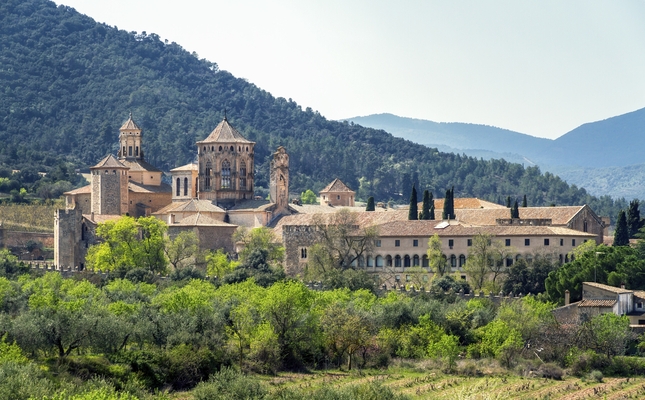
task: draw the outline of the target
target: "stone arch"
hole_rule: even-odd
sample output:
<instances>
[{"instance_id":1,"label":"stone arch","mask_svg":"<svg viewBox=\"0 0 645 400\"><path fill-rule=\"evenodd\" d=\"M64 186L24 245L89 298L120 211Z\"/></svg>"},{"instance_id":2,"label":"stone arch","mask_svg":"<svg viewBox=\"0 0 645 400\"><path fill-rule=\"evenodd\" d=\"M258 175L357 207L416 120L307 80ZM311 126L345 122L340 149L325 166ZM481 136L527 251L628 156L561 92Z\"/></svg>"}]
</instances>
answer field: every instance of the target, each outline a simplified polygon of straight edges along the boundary
<instances>
[{"instance_id":1,"label":"stone arch","mask_svg":"<svg viewBox=\"0 0 645 400\"><path fill-rule=\"evenodd\" d=\"M394 258L394 267L401 267L402 265L401 260L402 260L400 255L396 255Z\"/></svg>"},{"instance_id":2,"label":"stone arch","mask_svg":"<svg viewBox=\"0 0 645 400\"><path fill-rule=\"evenodd\" d=\"M464 267L464 266L466 263L466 256L464 254L460 254L459 257L459 264L458 264L460 268Z\"/></svg>"},{"instance_id":3,"label":"stone arch","mask_svg":"<svg viewBox=\"0 0 645 400\"><path fill-rule=\"evenodd\" d=\"M411 260L410 256L406 254L403 258L403 266L406 267L411 267Z\"/></svg>"},{"instance_id":4,"label":"stone arch","mask_svg":"<svg viewBox=\"0 0 645 400\"><path fill-rule=\"evenodd\" d=\"M384 265L384 260L382 256L379 255L375 257L375 267L383 267Z\"/></svg>"}]
</instances>

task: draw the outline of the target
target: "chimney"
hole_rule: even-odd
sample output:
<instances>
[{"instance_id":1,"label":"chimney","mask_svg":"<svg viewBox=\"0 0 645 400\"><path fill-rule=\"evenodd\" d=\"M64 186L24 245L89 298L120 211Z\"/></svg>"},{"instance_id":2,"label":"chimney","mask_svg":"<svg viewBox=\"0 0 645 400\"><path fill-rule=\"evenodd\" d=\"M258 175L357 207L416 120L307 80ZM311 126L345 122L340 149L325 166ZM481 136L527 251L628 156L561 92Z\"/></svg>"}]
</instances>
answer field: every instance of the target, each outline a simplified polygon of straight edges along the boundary
<instances>
[{"instance_id":1,"label":"chimney","mask_svg":"<svg viewBox=\"0 0 645 400\"><path fill-rule=\"evenodd\" d=\"M566 290L565 292L565 296L564 305L566 306L570 304L570 294L569 290Z\"/></svg>"},{"instance_id":2,"label":"chimney","mask_svg":"<svg viewBox=\"0 0 645 400\"><path fill-rule=\"evenodd\" d=\"M621 283L621 289L623 289L624 291L625 287L625 283Z\"/></svg>"},{"instance_id":3,"label":"chimney","mask_svg":"<svg viewBox=\"0 0 645 400\"><path fill-rule=\"evenodd\" d=\"M90 216L90 220L93 221L94 221L94 212L91 212Z\"/></svg>"},{"instance_id":4,"label":"chimney","mask_svg":"<svg viewBox=\"0 0 645 400\"><path fill-rule=\"evenodd\" d=\"M170 224L175 224L175 214L170 214Z\"/></svg>"}]
</instances>

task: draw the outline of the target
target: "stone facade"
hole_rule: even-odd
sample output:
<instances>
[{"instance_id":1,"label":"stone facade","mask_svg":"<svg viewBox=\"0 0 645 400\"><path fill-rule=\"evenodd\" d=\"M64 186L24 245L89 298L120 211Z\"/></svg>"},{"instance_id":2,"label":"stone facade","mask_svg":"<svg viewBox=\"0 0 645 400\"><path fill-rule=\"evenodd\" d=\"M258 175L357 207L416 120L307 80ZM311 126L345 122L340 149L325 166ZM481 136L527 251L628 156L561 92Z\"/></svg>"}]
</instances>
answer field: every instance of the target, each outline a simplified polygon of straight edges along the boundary
<instances>
[{"instance_id":1,"label":"stone facade","mask_svg":"<svg viewBox=\"0 0 645 400\"><path fill-rule=\"evenodd\" d=\"M289 195L288 191L289 187L289 157L284 147L280 146L274 154L271 161L270 178L270 201L276 205L276 209L280 212L287 210L289 202Z\"/></svg>"},{"instance_id":2,"label":"stone facade","mask_svg":"<svg viewBox=\"0 0 645 400\"><path fill-rule=\"evenodd\" d=\"M354 207L355 203L355 192L342 182L340 179L337 178L329 184L329 185L319 192L321 204L326 205L345 207Z\"/></svg>"}]
</instances>

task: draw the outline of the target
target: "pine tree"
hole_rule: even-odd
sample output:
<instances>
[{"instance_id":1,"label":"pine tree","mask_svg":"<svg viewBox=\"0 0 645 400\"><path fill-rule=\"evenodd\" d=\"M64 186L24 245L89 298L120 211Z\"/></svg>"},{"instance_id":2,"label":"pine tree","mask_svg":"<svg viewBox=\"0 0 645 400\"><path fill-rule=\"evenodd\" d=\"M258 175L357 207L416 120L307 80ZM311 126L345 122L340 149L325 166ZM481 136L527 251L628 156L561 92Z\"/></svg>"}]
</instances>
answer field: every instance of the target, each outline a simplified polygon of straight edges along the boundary
<instances>
[{"instance_id":1,"label":"pine tree","mask_svg":"<svg viewBox=\"0 0 645 400\"><path fill-rule=\"evenodd\" d=\"M527 207L527 198L525 194L524 194L522 202L522 207Z\"/></svg>"},{"instance_id":2,"label":"pine tree","mask_svg":"<svg viewBox=\"0 0 645 400\"><path fill-rule=\"evenodd\" d=\"M424 190L422 208L420 220L429 220L430 218L430 193L428 190Z\"/></svg>"},{"instance_id":3,"label":"pine tree","mask_svg":"<svg viewBox=\"0 0 645 400\"><path fill-rule=\"evenodd\" d=\"M409 212L408 219L411 220L417 220L418 218L418 214L417 195L416 188L413 184L410 199Z\"/></svg>"},{"instance_id":4,"label":"pine tree","mask_svg":"<svg viewBox=\"0 0 645 400\"><path fill-rule=\"evenodd\" d=\"M368 199L366 209L366 211L375 211L375 207L374 198L375 197L371 196Z\"/></svg>"},{"instance_id":5,"label":"pine tree","mask_svg":"<svg viewBox=\"0 0 645 400\"><path fill-rule=\"evenodd\" d=\"M626 215L624 209L619 212L615 233L614 231L614 239L613 246L625 246L629 245L629 236Z\"/></svg>"},{"instance_id":6,"label":"pine tree","mask_svg":"<svg viewBox=\"0 0 645 400\"><path fill-rule=\"evenodd\" d=\"M627 214L627 222L629 237L632 238L638 233L640 228L642 227L642 223L640 215L639 206L639 199L635 199L630 202L629 207Z\"/></svg>"}]
</instances>

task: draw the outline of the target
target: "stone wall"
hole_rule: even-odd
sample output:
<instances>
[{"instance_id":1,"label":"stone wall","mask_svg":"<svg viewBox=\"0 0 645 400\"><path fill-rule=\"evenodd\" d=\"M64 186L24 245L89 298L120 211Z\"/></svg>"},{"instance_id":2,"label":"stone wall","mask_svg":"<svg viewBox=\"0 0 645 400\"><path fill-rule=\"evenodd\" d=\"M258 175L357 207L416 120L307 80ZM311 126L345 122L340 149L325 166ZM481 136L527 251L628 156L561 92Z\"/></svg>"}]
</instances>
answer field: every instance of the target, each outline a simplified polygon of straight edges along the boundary
<instances>
[{"instance_id":1,"label":"stone wall","mask_svg":"<svg viewBox=\"0 0 645 400\"><path fill-rule=\"evenodd\" d=\"M285 245L285 271L287 275L294 276L298 275L304 271L302 271L304 263L308 260L302 258L301 248L308 248L314 244L319 240L319 234L314 226L305 226L295 225L293 226L283 226L282 233L282 241Z\"/></svg>"},{"instance_id":2,"label":"stone wall","mask_svg":"<svg viewBox=\"0 0 645 400\"><path fill-rule=\"evenodd\" d=\"M235 250L232 236L236 228L235 226L191 226L171 225L168 229L168 235L171 237L176 237L181 231L190 231L195 232L200 242L200 250L216 250L221 249L225 252L232 254Z\"/></svg>"},{"instance_id":3,"label":"stone wall","mask_svg":"<svg viewBox=\"0 0 645 400\"><path fill-rule=\"evenodd\" d=\"M155 212L159 210L172 202L172 195L170 192L152 193L147 193L129 192L129 202L128 213L132 216L137 217L142 216L137 211L137 204L140 203L150 208L151 213Z\"/></svg>"},{"instance_id":4,"label":"stone wall","mask_svg":"<svg viewBox=\"0 0 645 400\"><path fill-rule=\"evenodd\" d=\"M42 243L44 247L54 248L54 233L27 232L15 231L11 231L0 228L0 248L13 247L25 247L26 243L31 240Z\"/></svg>"}]
</instances>

